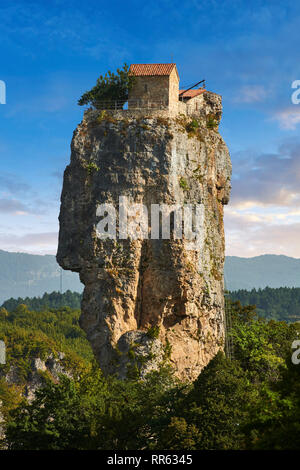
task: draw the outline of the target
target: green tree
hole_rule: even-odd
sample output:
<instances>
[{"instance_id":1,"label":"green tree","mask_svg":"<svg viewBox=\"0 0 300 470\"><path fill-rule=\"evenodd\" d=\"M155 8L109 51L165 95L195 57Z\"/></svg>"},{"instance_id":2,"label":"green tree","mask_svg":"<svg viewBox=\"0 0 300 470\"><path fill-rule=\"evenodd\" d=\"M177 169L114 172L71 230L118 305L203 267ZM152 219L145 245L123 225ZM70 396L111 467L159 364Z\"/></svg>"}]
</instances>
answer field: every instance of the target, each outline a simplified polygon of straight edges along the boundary
<instances>
[{"instance_id":1,"label":"green tree","mask_svg":"<svg viewBox=\"0 0 300 470\"><path fill-rule=\"evenodd\" d=\"M95 363L89 371L74 379L61 376L59 384L48 381L45 387L37 391L35 399L30 403L24 401L9 413L6 432L6 443L9 449L29 449L36 450L45 449L49 450L60 449L96 449L100 450L119 449L125 450L149 448L156 437L158 431L168 420L167 416L174 401L174 381L168 370L150 374L145 381L121 381L112 376L105 378Z\"/></svg>"},{"instance_id":2,"label":"green tree","mask_svg":"<svg viewBox=\"0 0 300 470\"><path fill-rule=\"evenodd\" d=\"M253 402L257 399L257 391L254 385L248 380L247 375L239 365L237 361L230 361L226 359L223 353L219 352L204 369L194 384L193 389L187 396L186 401L186 409L183 416L190 425L194 425L199 431L200 438L197 443L197 449L204 449L208 450L215 449L221 450L232 449L243 449L245 446L245 437L242 429L248 418L249 408Z\"/></svg>"},{"instance_id":3,"label":"green tree","mask_svg":"<svg viewBox=\"0 0 300 470\"><path fill-rule=\"evenodd\" d=\"M260 399L252 408L248 423L245 427L244 431L247 438L247 448L251 449L274 450L300 450L300 366L292 364L290 358L286 362L287 366L282 372L281 378L278 382L272 383L268 387L264 386L261 391L260 395Z\"/></svg>"},{"instance_id":4,"label":"green tree","mask_svg":"<svg viewBox=\"0 0 300 470\"><path fill-rule=\"evenodd\" d=\"M61 376L59 384L48 382L46 386L36 392L36 396L31 405L24 401L15 410L11 411L11 417L6 428L6 441L8 449L37 450L79 449L87 447L88 443L92 441L91 430L91 420L88 411L81 402L78 384L65 376Z\"/></svg>"},{"instance_id":5,"label":"green tree","mask_svg":"<svg viewBox=\"0 0 300 470\"><path fill-rule=\"evenodd\" d=\"M268 322L261 318L256 318L255 310L255 306L242 306L239 301L231 302L227 300L229 307L231 306L232 327L229 333L233 341L234 358L238 361L243 370L247 372L252 381L261 382L279 380L281 371L285 364L287 353L290 351L291 343L298 335L299 325L271 320Z\"/></svg>"},{"instance_id":6,"label":"green tree","mask_svg":"<svg viewBox=\"0 0 300 470\"><path fill-rule=\"evenodd\" d=\"M158 445L158 449L177 450L197 450L197 444L201 439L201 433L197 427L193 424L188 424L184 417L172 417L169 423L161 434L161 439Z\"/></svg>"},{"instance_id":7,"label":"green tree","mask_svg":"<svg viewBox=\"0 0 300 470\"><path fill-rule=\"evenodd\" d=\"M96 108L99 107L99 103L105 101L117 101L120 108L122 109L123 105L128 99L129 92L134 84L135 78L129 74L129 67L125 62L121 69L118 68L116 74L109 71L103 76L102 75L98 78L95 86L90 90L84 93L78 101L79 106L89 104Z\"/></svg>"}]
</instances>

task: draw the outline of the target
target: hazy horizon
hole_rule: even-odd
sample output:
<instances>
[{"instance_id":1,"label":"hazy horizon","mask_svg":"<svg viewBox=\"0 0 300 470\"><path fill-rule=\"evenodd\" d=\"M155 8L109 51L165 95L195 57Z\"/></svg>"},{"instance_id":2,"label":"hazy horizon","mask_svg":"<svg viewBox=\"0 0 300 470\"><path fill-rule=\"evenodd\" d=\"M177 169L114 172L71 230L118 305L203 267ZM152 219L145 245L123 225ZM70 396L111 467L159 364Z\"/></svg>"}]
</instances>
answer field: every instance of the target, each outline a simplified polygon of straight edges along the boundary
<instances>
[{"instance_id":1,"label":"hazy horizon","mask_svg":"<svg viewBox=\"0 0 300 470\"><path fill-rule=\"evenodd\" d=\"M284 254L278 253L262 253L257 255L251 256L246 256L230 255L226 255L226 258L231 257L245 258L246 259L254 258L262 256L283 256L288 258L292 258L297 260L300 259L300 257L290 256ZM0 251L5 251L11 253L25 254L41 256L56 256L56 251L47 253L36 252L32 251L24 251L6 250L0 247Z\"/></svg>"}]
</instances>

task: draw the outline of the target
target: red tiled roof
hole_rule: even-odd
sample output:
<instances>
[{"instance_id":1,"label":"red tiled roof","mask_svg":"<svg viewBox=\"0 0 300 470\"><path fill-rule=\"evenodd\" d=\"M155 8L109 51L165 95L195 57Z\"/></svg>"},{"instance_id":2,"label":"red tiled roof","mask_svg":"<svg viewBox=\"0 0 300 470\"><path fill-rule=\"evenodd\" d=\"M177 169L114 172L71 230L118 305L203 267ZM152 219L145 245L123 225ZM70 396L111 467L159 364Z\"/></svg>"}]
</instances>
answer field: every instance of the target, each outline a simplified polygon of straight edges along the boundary
<instances>
[{"instance_id":1,"label":"red tiled roof","mask_svg":"<svg viewBox=\"0 0 300 470\"><path fill-rule=\"evenodd\" d=\"M161 76L170 75L174 67L178 76L177 68L175 63L168 63L166 64L131 64L129 71L129 74L136 76Z\"/></svg>"},{"instance_id":2,"label":"red tiled roof","mask_svg":"<svg viewBox=\"0 0 300 470\"><path fill-rule=\"evenodd\" d=\"M185 92L185 90L179 90L179 93L180 97L185 98L193 98L204 93L207 90L203 88L200 89L192 89Z\"/></svg>"}]
</instances>

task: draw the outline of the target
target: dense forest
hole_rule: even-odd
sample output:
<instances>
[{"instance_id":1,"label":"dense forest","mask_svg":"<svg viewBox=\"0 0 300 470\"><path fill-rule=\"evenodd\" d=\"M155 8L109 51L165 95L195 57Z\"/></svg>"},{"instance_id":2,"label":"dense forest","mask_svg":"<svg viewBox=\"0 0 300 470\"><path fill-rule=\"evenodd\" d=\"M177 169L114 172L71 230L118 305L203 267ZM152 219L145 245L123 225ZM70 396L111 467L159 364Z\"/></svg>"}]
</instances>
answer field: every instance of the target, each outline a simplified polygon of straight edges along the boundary
<instances>
[{"instance_id":1,"label":"dense forest","mask_svg":"<svg viewBox=\"0 0 300 470\"><path fill-rule=\"evenodd\" d=\"M25 358L30 356L30 351L36 355L44 355L48 346L51 353L53 350L73 353L84 360L89 361L93 358L89 343L84 332L79 325L80 310L74 310L69 307L65 307L58 309L52 309L48 308L38 311L29 310L26 305L20 304L11 312L2 307L0 309L0 339L4 341L7 346L7 361L6 368L10 367L10 362L19 358L24 362Z\"/></svg>"},{"instance_id":2,"label":"dense forest","mask_svg":"<svg viewBox=\"0 0 300 470\"><path fill-rule=\"evenodd\" d=\"M31 402L21 398L22 387L8 386L4 379L0 379L0 398L5 419L2 446L9 449L148 449L156 450L235 449L300 449L300 366L292 363L292 342L299 337L300 325L257 318L254 307L229 302L232 324L228 333L233 341L230 359L220 351L192 384L180 383L174 376L170 367L166 364L159 371L150 373L145 380L133 378L122 381L112 376L105 378L94 361L87 341L78 324L79 311L68 308L30 311L24 304L9 312L3 307L0 311L0 338L5 340L8 350L8 364L0 368L8 368L16 361L26 370L31 358L54 351L63 350L69 355L78 371L71 377L62 375L57 383L47 376L44 388L39 389Z\"/></svg>"},{"instance_id":3,"label":"dense forest","mask_svg":"<svg viewBox=\"0 0 300 470\"><path fill-rule=\"evenodd\" d=\"M243 290L239 290L234 292L230 292L229 295L232 301L240 301L242 305L255 305L259 316L268 319L282 320L290 322L300 321L300 288L290 288L286 287L274 288L267 287L263 289L252 289L251 291Z\"/></svg>"},{"instance_id":4,"label":"dense forest","mask_svg":"<svg viewBox=\"0 0 300 470\"><path fill-rule=\"evenodd\" d=\"M81 309L81 304L82 294L68 290L66 292L62 293L55 291L51 293L44 293L43 297L21 298L16 299L12 298L5 301L2 305L2 307L9 311L13 311L17 306L21 304L25 304L29 310L33 310L40 311L46 308L59 309L67 306L73 309Z\"/></svg>"},{"instance_id":5,"label":"dense forest","mask_svg":"<svg viewBox=\"0 0 300 470\"><path fill-rule=\"evenodd\" d=\"M260 317L268 319L283 320L289 322L300 321L300 288L290 288L286 287L276 288L271 288L267 287L263 289L252 289L251 291L241 290L230 292L229 295L232 301L240 301L242 305L255 305L257 312ZM73 309L80 309L82 294L68 290L63 293L56 292L46 293L41 297L10 299L5 301L2 306L9 311L13 311L19 304L25 304L29 310L41 311L48 308L53 309L58 309L67 306Z\"/></svg>"}]
</instances>

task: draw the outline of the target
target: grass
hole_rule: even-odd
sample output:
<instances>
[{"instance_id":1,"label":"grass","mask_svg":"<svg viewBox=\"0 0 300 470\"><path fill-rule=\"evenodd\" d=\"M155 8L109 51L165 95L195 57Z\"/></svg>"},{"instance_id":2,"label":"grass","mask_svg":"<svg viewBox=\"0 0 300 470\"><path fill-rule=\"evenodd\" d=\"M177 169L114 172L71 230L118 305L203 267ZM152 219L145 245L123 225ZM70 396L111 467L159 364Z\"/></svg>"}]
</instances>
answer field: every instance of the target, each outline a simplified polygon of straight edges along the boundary
<instances>
[{"instance_id":1,"label":"grass","mask_svg":"<svg viewBox=\"0 0 300 470\"><path fill-rule=\"evenodd\" d=\"M179 181L179 184L181 188L185 191L188 191L189 189L188 185L186 181L182 176Z\"/></svg>"}]
</instances>

